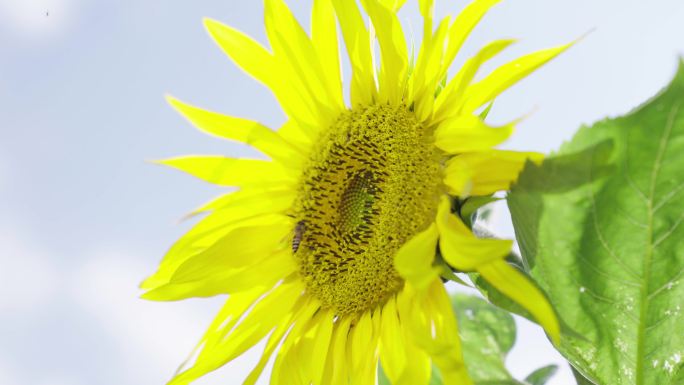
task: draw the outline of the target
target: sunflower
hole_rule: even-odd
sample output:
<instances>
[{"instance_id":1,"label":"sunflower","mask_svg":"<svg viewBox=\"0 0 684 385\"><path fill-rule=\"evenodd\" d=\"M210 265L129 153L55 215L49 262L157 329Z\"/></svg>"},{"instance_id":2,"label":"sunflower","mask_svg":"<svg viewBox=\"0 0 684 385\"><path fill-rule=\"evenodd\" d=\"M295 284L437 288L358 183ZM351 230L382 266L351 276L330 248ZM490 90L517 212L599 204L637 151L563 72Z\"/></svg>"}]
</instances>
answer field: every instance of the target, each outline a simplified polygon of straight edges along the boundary
<instances>
[{"instance_id":1,"label":"sunflower","mask_svg":"<svg viewBox=\"0 0 684 385\"><path fill-rule=\"evenodd\" d=\"M170 249L157 271L142 284L147 300L173 300L229 294L227 302L202 338L192 363L182 367L169 383L186 384L232 360L265 339L262 357L244 383L253 385L275 352L271 384L374 384L379 362L392 384L428 384L433 366L439 370L445 384L471 384L462 358L456 320L440 274L445 263L457 272L476 272L531 313L556 343L559 338L559 323L543 294L505 260L513 241L477 237L454 211L454 203L472 196L484 196L508 189L527 160L540 161L541 154L493 149L509 137L516 122L495 128L485 123L478 113L503 91L565 50L568 45L532 53L502 66L476 82L479 67L514 42L500 39L485 46L450 79L446 73L469 33L497 0L475 0L456 18L446 17L433 26L433 0L418 0L424 22L423 41L415 58L410 56L397 12L406 0L361 0L362 8L353 0L313 0L310 35L305 31L282 0L265 0L265 25L270 51L239 31L213 20L204 20L208 32L237 66L272 90L288 119L277 131L250 120L203 110L169 97L169 102L192 123L209 134L251 145L271 160L230 158L219 156L189 156L160 161L216 185L238 187L197 210L208 214ZM344 100L339 52L338 23L351 65L350 104Z\"/></svg>"}]
</instances>

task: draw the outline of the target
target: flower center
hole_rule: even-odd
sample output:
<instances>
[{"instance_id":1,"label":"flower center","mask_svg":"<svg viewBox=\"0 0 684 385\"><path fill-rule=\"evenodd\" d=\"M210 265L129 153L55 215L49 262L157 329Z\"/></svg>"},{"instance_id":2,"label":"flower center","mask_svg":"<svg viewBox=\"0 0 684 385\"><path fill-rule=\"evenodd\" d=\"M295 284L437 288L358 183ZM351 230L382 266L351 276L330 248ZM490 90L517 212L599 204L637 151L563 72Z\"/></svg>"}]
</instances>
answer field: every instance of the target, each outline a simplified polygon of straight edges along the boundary
<instances>
[{"instance_id":1,"label":"flower center","mask_svg":"<svg viewBox=\"0 0 684 385\"><path fill-rule=\"evenodd\" d=\"M402 287L403 281L393 266L393 258L400 247L414 235L427 227L434 218L441 184L439 154L433 143L432 137L405 106L372 105L347 111L324 133L314 147L308 165L305 170L293 214L298 223L294 232L293 249L308 291L322 302L323 307L334 308L339 316L370 309L382 303Z\"/></svg>"}]
</instances>

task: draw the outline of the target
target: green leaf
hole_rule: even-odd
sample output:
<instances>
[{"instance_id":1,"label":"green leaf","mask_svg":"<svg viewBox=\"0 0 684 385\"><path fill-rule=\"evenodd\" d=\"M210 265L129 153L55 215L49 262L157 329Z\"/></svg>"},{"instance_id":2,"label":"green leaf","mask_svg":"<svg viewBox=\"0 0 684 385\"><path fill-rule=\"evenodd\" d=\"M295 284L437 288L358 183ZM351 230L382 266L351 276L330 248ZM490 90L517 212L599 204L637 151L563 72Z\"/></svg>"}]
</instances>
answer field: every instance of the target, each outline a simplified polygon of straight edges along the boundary
<instances>
[{"instance_id":1,"label":"green leaf","mask_svg":"<svg viewBox=\"0 0 684 385\"><path fill-rule=\"evenodd\" d=\"M469 227L472 227L472 225L478 217L483 220L487 220L491 211L484 208L489 204L503 199L491 196L477 196L473 197L467 198L460 207L460 216Z\"/></svg>"},{"instance_id":2,"label":"green leaf","mask_svg":"<svg viewBox=\"0 0 684 385\"><path fill-rule=\"evenodd\" d=\"M443 383L443 379L436 366L432 367L431 377L429 385L442 385Z\"/></svg>"},{"instance_id":3,"label":"green leaf","mask_svg":"<svg viewBox=\"0 0 684 385\"><path fill-rule=\"evenodd\" d=\"M440 276L443 280L455 282L463 286L473 287L459 277L456 274L441 256L442 255L437 255L437 265L440 269Z\"/></svg>"},{"instance_id":4,"label":"green leaf","mask_svg":"<svg viewBox=\"0 0 684 385\"><path fill-rule=\"evenodd\" d=\"M572 372L577 382L577 385L595 385L592 381L588 380L585 376L578 372L576 368L572 367Z\"/></svg>"},{"instance_id":5,"label":"green leaf","mask_svg":"<svg viewBox=\"0 0 684 385\"><path fill-rule=\"evenodd\" d=\"M684 360L684 241L684 101L684 65L680 65L677 76L669 87L649 102L626 116L602 121L591 127L582 127L573 139L540 166L528 164L508 198L508 202L526 270L546 292L564 323L583 337L565 333L559 349L579 371L598 385L674 385L682 382L676 378L679 366Z\"/></svg>"},{"instance_id":6,"label":"green leaf","mask_svg":"<svg viewBox=\"0 0 684 385\"><path fill-rule=\"evenodd\" d=\"M457 316L462 344L463 353L469 373L476 385L496 384L515 385L521 384L510 375L504 364L505 358L515 342L516 334L515 322L509 313L493 306L482 299L472 296L456 294L452 298L452 303Z\"/></svg>"},{"instance_id":7,"label":"green leaf","mask_svg":"<svg viewBox=\"0 0 684 385\"><path fill-rule=\"evenodd\" d=\"M558 370L558 365L549 365L536 370L525 378L525 382L530 385L545 385L553 375L555 375Z\"/></svg>"},{"instance_id":8,"label":"green leaf","mask_svg":"<svg viewBox=\"0 0 684 385\"><path fill-rule=\"evenodd\" d=\"M671 385L683 385L684 383L684 364L678 367L676 374L671 382Z\"/></svg>"}]
</instances>

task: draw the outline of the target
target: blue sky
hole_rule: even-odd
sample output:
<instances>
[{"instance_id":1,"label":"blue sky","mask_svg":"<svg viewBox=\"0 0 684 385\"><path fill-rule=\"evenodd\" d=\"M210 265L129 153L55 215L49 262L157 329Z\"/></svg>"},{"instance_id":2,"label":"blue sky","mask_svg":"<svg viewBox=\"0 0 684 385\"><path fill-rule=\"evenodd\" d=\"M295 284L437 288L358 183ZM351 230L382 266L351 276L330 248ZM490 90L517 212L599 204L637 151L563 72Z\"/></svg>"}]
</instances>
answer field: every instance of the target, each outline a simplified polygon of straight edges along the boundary
<instances>
[{"instance_id":1,"label":"blue sky","mask_svg":"<svg viewBox=\"0 0 684 385\"><path fill-rule=\"evenodd\" d=\"M170 303L154 303L138 300L137 282L152 271L168 246L190 226L179 221L184 214L219 191L176 172L151 165L144 160L191 153L253 155L242 147L203 136L167 107L162 95L169 93L195 104L277 126L284 118L270 93L232 65L207 36L200 22L205 15L233 25L264 41L261 1L215 0L190 1L172 0L0 0L0 385L163 384L189 352L221 302L221 298ZM496 7L473 34L460 61L491 39L516 36L520 41L502 60L536 49L567 42L592 31L576 47L496 101L491 119L502 122L532 112L506 147L547 152L556 148L582 124L625 113L658 91L674 73L677 57L684 52L684 4L679 0L638 1L634 0L509 0ZM521 321L521 338L508 365L519 376L556 359L539 329ZM251 354L197 384L236 384L257 355ZM437 14L455 13L466 3L461 0L437 0ZM420 20L411 0L401 20L419 32ZM291 8L308 24L309 0L290 0ZM494 225L502 235L512 234L505 211L500 209ZM554 385L571 384L566 367L555 379Z\"/></svg>"}]
</instances>

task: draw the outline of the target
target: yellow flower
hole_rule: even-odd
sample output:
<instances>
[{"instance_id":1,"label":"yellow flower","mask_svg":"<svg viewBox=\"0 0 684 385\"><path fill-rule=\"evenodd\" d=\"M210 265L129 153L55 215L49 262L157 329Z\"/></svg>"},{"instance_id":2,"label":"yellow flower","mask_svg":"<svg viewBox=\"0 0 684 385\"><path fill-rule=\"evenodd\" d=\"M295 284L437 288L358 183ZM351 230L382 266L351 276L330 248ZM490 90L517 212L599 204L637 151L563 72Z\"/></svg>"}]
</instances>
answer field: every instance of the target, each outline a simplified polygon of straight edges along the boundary
<instances>
[{"instance_id":1,"label":"yellow flower","mask_svg":"<svg viewBox=\"0 0 684 385\"><path fill-rule=\"evenodd\" d=\"M536 317L555 342L559 339L559 326L552 308L538 289L504 261L512 241L477 238L451 209L452 198L491 194L509 188L527 159L539 161L541 154L493 150L512 133L514 123L500 127L489 127L476 113L513 84L562 52L567 46L540 51L505 64L481 80L473 80L480 66L512 43L511 39L488 43L448 81L446 72L471 30L498 0L476 0L454 19L446 17L433 28L432 0L419 0L425 33L418 56L410 61L406 41L396 13L403 0L360 0L371 22L369 28L354 0L314 0L310 36L299 24L282 0L265 0L265 25L271 48L270 52L243 33L212 20L204 21L209 33L238 66L272 90L289 120L277 132L253 121L206 111L169 98L171 104L201 130L220 137L245 143L263 152L272 160L238 159L215 156L187 156L161 162L218 185L239 187L197 210L210 213L174 245L162 261L158 271L143 283L144 299L169 300L229 294L227 302L202 339L193 363L182 369L169 383L186 384L234 359L265 338L264 355L244 383L253 385L276 350L271 384L374 384L378 361L393 384L427 385L433 364L439 369L445 384L471 384L462 359L456 321L435 260L437 247L443 259L457 271L476 271ZM341 79L337 22L340 26L351 65L351 104L345 104ZM373 52L377 39L379 58Z\"/></svg>"}]
</instances>

